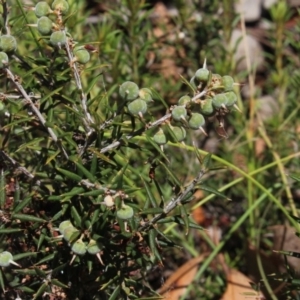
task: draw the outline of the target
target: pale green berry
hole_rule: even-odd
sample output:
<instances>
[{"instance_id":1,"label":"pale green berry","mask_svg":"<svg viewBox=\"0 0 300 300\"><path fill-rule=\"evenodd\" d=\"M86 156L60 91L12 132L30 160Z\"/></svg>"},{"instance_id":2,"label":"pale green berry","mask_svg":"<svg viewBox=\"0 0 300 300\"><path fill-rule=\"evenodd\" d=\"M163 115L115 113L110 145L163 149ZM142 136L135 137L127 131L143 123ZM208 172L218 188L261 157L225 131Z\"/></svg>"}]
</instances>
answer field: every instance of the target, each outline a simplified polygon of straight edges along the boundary
<instances>
[{"instance_id":1,"label":"pale green berry","mask_svg":"<svg viewBox=\"0 0 300 300\"><path fill-rule=\"evenodd\" d=\"M90 254L94 255L100 252L102 247L102 245L101 244L96 242L96 241L92 239L89 242L88 246L87 244L87 252Z\"/></svg>"},{"instance_id":2,"label":"pale green berry","mask_svg":"<svg viewBox=\"0 0 300 300\"><path fill-rule=\"evenodd\" d=\"M37 22L37 28L39 32L43 35L46 35L51 33L53 24L52 21L48 17L44 16L40 18L39 18Z\"/></svg>"},{"instance_id":3,"label":"pale green berry","mask_svg":"<svg viewBox=\"0 0 300 300\"><path fill-rule=\"evenodd\" d=\"M224 90L223 86L222 77L218 74L212 74L212 76L209 86L210 89L215 90Z\"/></svg>"},{"instance_id":4,"label":"pale green berry","mask_svg":"<svg viewBox=\"0 0 300 300\"><path fill-rule=\"evenodd\" d=\"M55 0L52 4L52 6L51 6L53 10L60 11L62 15L63 15L67 14L69 9L69 5L67 1L63 0Z\"/></svg>"},{"instance_id":5,"label":"pale green berry","mask_svg":"<svg viewBox=\"0 0 300 300\"><path fill-rule=\"evenodd\" d=\"M222 107L225 107L227 103L227 101L228 101L225 93L220 93L222 94L218 94L214 96L212 100L212 104L214 107L214 108L218 109Z\"/></svg>"},{"instance_id":6,"label":"pale green berry","mask_svg":"<svg viewBox=\"0 0 300 300\"><path fill-rule=\"evenodd\" d=\"M80 49L76 50L74 54L77 62L79 62L81 64L87 64L85 63L89 62L90 58L90 53L85 49Z\"/></svg>"},{"instance_id":7,"label":"pale green berry","mask_svg":"<svg viewBox=\"0 0 300 300\"><path fill-rule=\"evenodd\" d=\"M66 228L71 227L75 228L74 227L71 222L70 220L64 220L66 221L62 221L59 226L59 231L62 235L63 233L63 232Z\"/></svg>"},{"instance_id":8,"label":"pale green berry","mask_svg":"<svg viewBox=\"0 0 300 300\"><path fill-rule=\"evenodd\" d=\"M65 45L67 41L66 36L66 34L62 31L56 31L52 33L50 37L50 41L53 46L55 46L60 47Z\"/></svg>"},{"instance_id":9,"label":"pale green berry","mask_svg":"<svg viewBox=\"0 0 300 300\"><path fill-rule=\"evenodd\" d=\"M0 38L0 49L7 53L13 52L15 51L17 47L17 43L15 38L13 36L9 35L2 35Z\"/></svg>"},{"instance_id":10,"label":"pale green berry","mask_svg":"<svg viewBox=\"0 0 300 300\"><path fill-rule=\"evenodd\" d=\"M203 115L199 113L192 113L190 118L188 122L190 128L196 130L201 128L205 123L205 119Z\"/></svg>"},{"instance_id":11,"label":"pale green berry","mask_svg":"<svg viewBox=\"0 0 300 300\"><path fill-rule=\"evenodd\" d=\"M74 253L78 255L82 255L86 254L87 250L86 244L80 239L78 240L71 245L71 249Z\"/></svg>"},{"instance_id":12,"label":"pale green berry","mask_svg":"<svg viewBox=\"0 0 300 300\"><path fill-rule=\"evenodd\" d=\"M195 76L196 81L204 83L208 82L210 73L208 69L204 68L201 68L196 71Z\"/></svg>"},{"instance_id":13,"label":"pale green berry","mask_svg":"<svg viewBox=\"0 0 300 300\"><path fill-rule=\"evenodd\" d=\"M222 77L222 82L224 87L224 91L232 91L233 89L234 81L232 77L230 76L226 75Z\"/></svg>"},{"instance_id":14,"label":"pale green berry","mask_svg":"<svg viewBox=\"0 0 300 300\"><path fill-rule=\"evenodd\" d=\"M123 205L121 209L117 211L117 214L116 212L118 218L125 220L132 218L134 214L134 212L132 208L133 207L131 207L127 205Z\"/></svg>"},{"instance_id":15,"label":"pale green berry","mask_svg":"<svg viewBox=\"0 0 300 300\"><path fill-rule=\"evenodd\" d=\"M167 141L167 137L162 129L160 128L153 137L153 139L158 145L162 145L166 144L168 140Z\"/></svg>"},{"instance_id":16,"label":"pale green berry","mask_svg":"<svg viewBox=\"0 0 300 300\"><path fill-rule=\"evenodd\" d=\"M178 106L184 106L190 102L191 101L191 97L187 95L183 96L178 100Z\"/></svg>"},{"instance_id":17,"label":"pale green berry","mask_svg":"<svg viewBox=\"0 0 300 300\"><path fill-rule=\"evenodd\" d=\"M120 96L126 101L132 101L138 98L139 94L139 88L137 84L133 82L129 81L128 81L126 82L125 82L120 86L119 91Z\"/></svg>"},{"instance_id":18,"label":"pale green berry","mask_svg":"<svg viewBox=\"0 0 300 300\"><path fill-rule=\"evenodd\" d=\"M37 3L34 9L35 15L39 18L45 16L47 16L51 11L50 7L47 2L43 1L41 1Z\"/></svg>"},{"instance_id":19,"label":"pale green berry","mask_svg":"<svg viewBox=\"0 0 300 300\"><path fill-rule=\"evenodd\" d=\"M148 103L148 102L152 102L153 101L152 94L151 90L147 88L143 88L139 90L139 97L143 100Z\"/></svg>"},{"instance_id":20,"label":"pale green berry","mask_svg":"<svg viewBox=\"0 0 300 300\"><path fill-rule=\"evenodd\" d=\"M175 142L179 142L183 141L186 137L186 132L184 128L183 127L175 126L173 127L171 127L171 129L173 133L176 138L176 140L174 140L171 136L171 139Z\"/></svg>"},{"instance_id":21,"label":"pale green berry","mask_svg":"<svg viewBox=\"0 0 300 300\"><path fill-rule=\"evenodd\" d=\"M0 253L0 266L3 267L8 267L13 260L13 257L11 253L7 251L3 251L5 252Z\"/></svg>"},{"instance_id":22,"label":"pale green berry","mask_svg":"<svg viewBox=\"0 0 300 300\"><path fill-rule=\"evenodd\" d=\"M177 106L175 107L174 107L171 114L172 114L172 118L176 121L181 121L181 120L186 118L187 114L187 111L185 107L181 106Z\"/></svg>"},{"instance_id":23,"label":"pale green berry","mask_svg":"<svg viewBox=\"0 0 300 300\"><path fill-rule=\"evenodd\" d=\"M76 227L70 226L66 228L65 228L62 233L64 238L67 242L71 242L79 236L80 232L80 231L75 228Z\"/></svg>"},{"instance_id":24,"label":"pale green berry","mask_svg":"<svg viewBox=\"0 0 300 300\"><path fill-rule=\"evenodd\" d=\"M200 105L200 110L202 114L209 116L213 114L214 112L214 108L212 104L212 99L210 98L208 98L204 100L201 100Z\"/></svg>"},{"instance_id":25,"label":"pale green berry","mask_svg":"<svg viewBox=\"0 0 300 300\"><path fill-rule=\"evenodd\" d=\"M4 110L5 106L2 101L1 103L0 101L0 111Z\"/></svg>"},{"instance_id":26,"label":"pale green berry","mask_svg":"<svg viewBox=\"0 0 300 300\"><path fill-rule=\"evenodd\" d=\"M4 52L0 52L0 69L1 69L7 66L8 64L9 59L8 58L7 54Z\"/></svg>"},{"instance_id":27,"label":"pale green berry","mask_svg":"<svg viewBox=\"0 0 300 300\"><path fill-rule=\"evenodd\" d=\"M147 112L147 104L144 100L140 99L136 99L128 104L128 111L133 115L140 115L140 116Z\"/></svg>"},{"instance_id":28,"label":"pale green berry","mask_svg":"<svg viewBox=\"0 0 300 300\"><path fill-rule=\"evenodd\" d=\"M228 91L230 92L226 92L225 94L227 98L227 100L226 107L230 108L231 107L236 104L236 103L238 99L238 98L235 92L233 91Z\"/></svg>"}]
</instances>

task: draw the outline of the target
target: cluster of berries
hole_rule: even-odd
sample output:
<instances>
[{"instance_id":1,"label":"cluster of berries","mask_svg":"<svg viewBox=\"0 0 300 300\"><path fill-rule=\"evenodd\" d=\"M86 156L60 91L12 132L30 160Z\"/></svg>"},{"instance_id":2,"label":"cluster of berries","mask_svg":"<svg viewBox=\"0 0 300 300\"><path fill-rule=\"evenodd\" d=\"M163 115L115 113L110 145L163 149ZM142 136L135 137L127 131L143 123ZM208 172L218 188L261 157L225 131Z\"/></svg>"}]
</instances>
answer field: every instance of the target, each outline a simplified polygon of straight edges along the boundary
<instances>
[{"instance_id":1,"label":"cluster of berries","mask_svg":"<svg viewBox=\"0 0 300 300\"><path fill-rule=\"evenodd\" d=\"M199 130L206 134L203 128L206 122L206 118L215 115L222 116L228 113L233 107L239 110L236 104L238 98L234 88L235 83L232 77L227 75L222 77L218 74L212 74L206 67L206 63L202 68L198 69L190 81L190 86L194 93L193 97L186 95L181 97L178 101L177 105L171 106L171 118L159 126L152 139L158 144L162 145L166 144L169 140L173 142L182 142L186 137L186 129ZM146 88L141 89L133 82L128 81L121 85L119 91L120 96L127 102L128 111L133 115L137 115L142 117L147 110L149 102L153 101L151 91Z\"/></svg>"},{"instance_id":2,"label":"cluster of berries","mask_svg":"<svg viewBox=\"0 0 300 300\"><path fill-rule=\"evenodd\" d=\"M61 16L66 15L69 10L69 5L67 1L63 0L56 0L52 2L51 8L47 2L43 1L38 2L34 8L35 15L37 16L37 23L32 26L36 26L40 34L44 36L50 35L50 41L51 45L58 47L63 47L67 43L67 39L65 30L64 25L61 19ZM83 64L87 63L90 59L90 53L83 47L79 47L74 49L75 61Z\"/></svg>"},{"instance_id":3,"label":"cluster of berries","mask_svg":"<svg viewBox=\"0 0 300 300\"><path fill-rule=\"evenodd\" d=\"M141 117L142 118L144 113L146 113L148 108L148 103L153 102L151 90L147 88L143 88L139 89L138 85L136 83L129 81L127 81L122 84L119 89L119 94L124 101L127 102L127 106L128 110L132 115L136 115Z\"/></svg>"},{"instance_id":4,"label":"cluster of berries","mask_svg":"<svg viewBox=\"0 0 300 300\"><path fill-rule=\"evenodd\" d=\"M74 240L79 237L80 233L78 229L73 226L70 220L65 220L60 223L59 227L59 231L62 235L64 239L68 242L71 247L71 249L75 255L79 255L82 256L86 254L87 252L92 255L96 255L101 263L102 263L102 261L100 255L102 246L96 241L92 239L90 239L88 244L83 241L81 237L80 239Z\"/></svg>"}]
</instances>

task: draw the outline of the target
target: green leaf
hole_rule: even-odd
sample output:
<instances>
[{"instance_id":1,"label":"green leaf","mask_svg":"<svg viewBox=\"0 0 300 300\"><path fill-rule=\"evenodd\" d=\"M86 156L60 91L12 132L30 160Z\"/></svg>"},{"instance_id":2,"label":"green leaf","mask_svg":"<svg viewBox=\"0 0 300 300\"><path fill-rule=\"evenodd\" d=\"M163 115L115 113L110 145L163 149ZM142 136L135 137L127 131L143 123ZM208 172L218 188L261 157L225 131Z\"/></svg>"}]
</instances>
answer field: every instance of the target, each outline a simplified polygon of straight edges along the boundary
<instances>
[{"instance_id":1,"label":"green leaf","mask_svg":"<svg viewBox=\"0 0 300 300\"><path fill-rule=\"evenodd\" d=\"M6 228L4 229L0 229L0 234L9 234L23 231L25 229L11 228Z\"/></svg>"},{"instance_id":2,"label":"green leaf","mask_svg":"<svg viewBox=\"0 0 300 300\"><path fill-rule=\"evenodd\" d=\"M223 194L217 190L213 188L203 184L201 184L196 186L200 189L216 195L223 198L227 199L228 200L232 200L228 198Z\"/></svg>"},{"instance_id":3,"label":"green leaf","mask_svg":"<svg viewBox=\"0 0 300 300\"><path fill-rule=\"evenodd\" d=\"M4 171L1 167L0 172L0 208L3 209L6 201L6 197L5 182L5 178Z\"/></svg>"},{"instance_id":4,"label":"green leaf","mask_svg":"<svg viewBox=\"0 0 300 300\"><path fill-rule=\"evenodd\" d=\"M119 299L120 291L120 285L117 285L117 286L114 290L112 294L110 296L108 300L114 300Z\"/></svg>"},{"instance_id":5,"label":"green leaf","mask_svg":"<svg viewBox=\"0 0 300 300\"><path fill-rule=\"evenodd\" d=\"M181 190L182 192L183 188L183 187L181 183L177 177L169 167L165 165L162 161L158 162L163 166L166 171L173 180L177 187L179 187Z\"/></svg>"},{"instance_id":6,"label":"green leaf","mask_svg":"<svg viewBox=\"0 0 300 300\"><path fill-rule=\"evenodd\" d=\"M166 223L166 224L174 222L175 223L182 225L184 225L184 221L183 221L181 216L179 215L175 215L177 216L172 216L161 219L156 222L159 223ZM202 230L204 230L201 226L195 223L191 220L189 218L189 227L192 228Z\"/></svg>"},{"instance_id":7,"label":"green leaf","mask_svg":"<svg viewBox=\"0 0 300 300\"><path fill-rule=\"evenodd\" d=\"M20 202L17 205L13 210L15 214L16 213L22 210L23 210L23 208L28 206L32 199L32 197L34 194L34 192L31 193Z\"/></svg>"},{"instance_id":8,"label":"green leaf","mask_svg":"<svg viewBox=\"0 0 300 300\"><path fill-rule=\"evenodd\" d=\"M46 290L48 286L48 285L47 283L43 283L38 290L34 296L33 300L37 299L41 296L43 295Z\"/></svg>"},{"instance_id":9,"label":"green leaf","mask_svg":"<svg viewBox=\"0 0 300 300\"><path fill-rule=\"evenodd\" d=\"M148 234L149 240L149 246L151 250L152 254L156 260L158 260L162 265L162 260L160 254L159 255L158 249L156 243L156 239L157 233L155 229L150 229Z\"/></svg>"},{"instance_id":10,"label":"green leaf","mask_svg":"<svg viewBox=\"0 0 300 300\"><path fill-rule=\"evenodd\" d=\"M185 231L185 235L187 235L189 231L189 222L188 215L186 211L185 206L181 205L179 207L180 209L181 217L184 223Z\"/></svg>"},{"instance_id":11,"label":"green leaf","mask_svg":"<svg viewBox=\"0 0 300 300\"><path fill-rule=\"evenodd\" d=\"M164 209L159 207L154 207L156 208L150 208L144 209L140 212L139 213L140 215L151 214L159 214L164 213Z\"/></svg>"},{"instance_id":12,"label":"green leaf","mask_svg":"<svg viewBox=\"0 0 300 300\"><path fill-rule=\"evenodd\" d=\"M73 180L79 182L82 180L82 177L74 173L67 170L65 170L61 168L56 168L57 170L68 178Z\"/></svg>"},{"instance_id":13,"label":"green leaf","mask_svg":"<svg viewBox=\"0 0 300 300\"><path fill-rule=\"evenodd\" d=\"M289 174L288 176L293 179L297 181L298 182L300 182L300 176L295 174Z\"/></svg>"},{"instance_id":14,"label":"green leaf","mask_svg":"<svg viewBox=\"0 0 300 300\"><path fill-rule=\"evenodd\" d=\"M21 221L38 222L46 222L46 220L31 215L23 214L19 214L14 213L11 217L12 219L16 219Z\"/></svg>"},{"instance_id":15,"label":"green leaf","mask_svg":"<svg viewBox=\"0 0 300 300\"><path fill-rule=\"evenodd\" d=\"M14 255L13 256L14 261L18 261L17 260L29 257L36 257L38 253L36 252L25 252L27 253L22 253Z\"/></svg>"},{"instance_id":16,"label":"green leaf","mask_svg":"<svg viewBox=\"0 0 300 300\"><path fill-rule=\"evenodd\" d=\"M91 183L95 183L96 181L96 179L93 174L86 169L82 164L77 161L75 160L77 159L72 159L72 160L76 165L79 171L83 173L83 174Z\"/></svg>"},{"instance_id":17,"label":"green leaf","mask_svg":"<svg viewBox=\"0 0 300 300\"><path fill-rule=\"evenodd\" d=\"M210 169L210 166L212 154L208 153L208 154L204 156L202 164L202 166L204 169L206 171Z\"/></svg>"},{"instance_id":18,"label":"green leaf","mask_svg":"<svg viewBox=\"0 0 300 300\"><path fill-rule=\"evenodd\" d=\"M82 220L80 215L74 205L73 207L72 205L71 210L71 214L75 222L74 223L74 224L76 227L80 227L82 226L81 222L82 224Z\"/></svg>"},{"instance_id":19,"label":"green leaf","mask_svg":"<svg viewBox=\"0 0 300 300\"><path fill-rule=\"evenodd\" d=\"M39 265L52 260L56 257L54 256L57 255L57 251L54 252L48 255L42 259L35 263L35 266Z\"/></svg>"},{"instance_id":20,"label":"green leaf","mask_svg":"<svg viewBox=\"0 0 300 300\"><path fill-rule=\"evenodd\" d=\"M146 191L148 198L149 199L151 204L153 208L157 208L158 206L157 202L156 204L156 199L152 192L150 187L146 181L142 178L142 177L141 175L141 180L143 181L145 189L146 189ZM143 213L145 210L144 208Z\"/></svg>"}]
</instances>

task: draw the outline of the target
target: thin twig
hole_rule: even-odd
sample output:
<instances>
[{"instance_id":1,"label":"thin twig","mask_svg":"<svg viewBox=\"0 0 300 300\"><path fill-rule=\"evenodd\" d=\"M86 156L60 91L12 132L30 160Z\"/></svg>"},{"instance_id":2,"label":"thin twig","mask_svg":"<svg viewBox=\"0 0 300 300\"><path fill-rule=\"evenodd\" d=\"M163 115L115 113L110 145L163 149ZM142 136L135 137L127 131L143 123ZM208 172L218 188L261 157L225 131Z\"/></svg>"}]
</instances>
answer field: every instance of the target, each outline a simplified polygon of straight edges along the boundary
<instances>
[{"instance_id":1,"label":"thin twig","mask_svg":"<svg viewBox=\"0 0 300 300\"><path fill-rule=\"evenodd\" d=\"M176 198L171 199L164 209L164 212L157 215L154 218L147 222L141 225L140 230L144 230L149 228L153 226L159 220L163 218L167 215L175 208L179 205L180 205L182 200L191 192L195 189L196 185L198 184L205 173L206 169L202 169L191 183L186 187L184 191L179 194Z\"/></svg>"},{"instance_id":2,"label":"thin twig","mask_svg":"<svg viewBox=\"0 0 300 300\"><path fill-rule=\"evenodd\" d=\"M32 180L39 186L41 185L41 184L40 180L36 179L37 178L24 167L22 166L15 160L7 154L2 150L0 150L0 157L1 157L3 161L8 161L14 168L15 169L19 171L28 177Z\"/></svg>"},{"instance_id":3,"label":"thin twig","mask_svg":"<svg viewBox=\"0 0 300 300\"><path fill-rule=\"evenodd\" d=\"M51 128L46 126L46 121L42 114L41 114L39 110L34 104L31 99L31 98L20 83L17 77L7 68L5 70L9 79L13 82L21 94L22 94L26 101L30 106L33 111L41 123L47 130L53 140L58 146L63 153L66 159L69 159L68 155L66 151L60 143L57 137Z\"/></svg>"},{"instance_id":4,"label":"thin twig","mask_svg":"<svg viewBox=\"0 0 300 300\"><path fill-rule=\"evenodd\" d=\"M8 35L10 34L10 30L8 22L8 9L6 0L3 0L1 1L3 10L2 15L4 25L3 28L4 33Z\"/></svg>"},{"instance_id":5,"label":"thin twig","mask_svg":"<svg viewBox=\"0 0 300 300\"><path fill-rule=\"evenodd\" d=\"M140 135L148 130L157 126L158 126L163 123L167 120L171 118L171 113L167 114L161 118L152 123L148 124L144 127L137 130L131 134L126 136L126 140L128 140L136 136ZM104 153L116 148L121 145L122 141L117 141L105 147L100 150L101 153ZM193 102L194 102L205 95L208 92L205 90L200 93L194 96L191 100Z\"/></svg>"},{"instance_id":6,"label":"thin twig","mask_svg":"<svg viewBox=\"0 0 300 300\"><path fill-rule=\"evenodd\" d=\"M80 92L81 102L82 107L85 117L84 122L89 134L95 130L90 127L90 125L95 123L88 111L87 104L87 97L83 90L82 84L77 65L74 61L74 57L72 51L71 52L69 41L70 43L70 39L69 38L66 44L65 43L65 48L67 53L71 69L73 70L75 81L77 87Z\"/></svg>"}]
</instances>

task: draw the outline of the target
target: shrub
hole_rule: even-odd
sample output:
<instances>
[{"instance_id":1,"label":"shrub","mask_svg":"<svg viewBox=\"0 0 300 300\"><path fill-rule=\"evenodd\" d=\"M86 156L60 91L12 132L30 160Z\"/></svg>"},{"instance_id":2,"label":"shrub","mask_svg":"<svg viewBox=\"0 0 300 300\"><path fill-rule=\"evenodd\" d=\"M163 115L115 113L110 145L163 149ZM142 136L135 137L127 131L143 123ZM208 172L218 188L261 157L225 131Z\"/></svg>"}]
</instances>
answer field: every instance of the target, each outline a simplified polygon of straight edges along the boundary
<instances>
[{"instance_id":1,"label":"shrub","mask_svg":"<svg viewBox=\"0 0 300 300\"><path fill-rule=\"evenodd\" d=\"M38 2L34 8L24 10L20 2L10 10L2 0L2 35L0 39L1 76L0 129L0 202L2 223L0 229L0 284L3 297L14 297L18 295L24 299L37 299L47 295L62 299L132 299L156 294L145 282L145 275L152 265L163 266L163 249L174 246L174 242L162 230L164 223L177 223L187 228L202 229L190 219L185 207L193 198L193 191L202 188L222 196L218 191L203 184L202 177L210 169L210 156L203 157L194 149L199 162L199 173L195 175L190 184L185 185L172 168L167 155L171 142L176 143L183 141L190 129L204 131L206 115L216 115L221 119L237 105L232 79L226 76L226 83L220 75L211 73L205 65L196 72L192 84L185 80L191 95L170 108L170 112L159 118L152 114L156 104L163 106L164 102L151 86L139 86L140 82L124 81L119 87L115 84L108 90L98 87L98 81L104 71L105 64L97 64L97 49L90 44L75 39L77 35L76 2L57 0L52 3ZM167 145L164 153L162 146Z\"/></svg>"}]
</instances>

